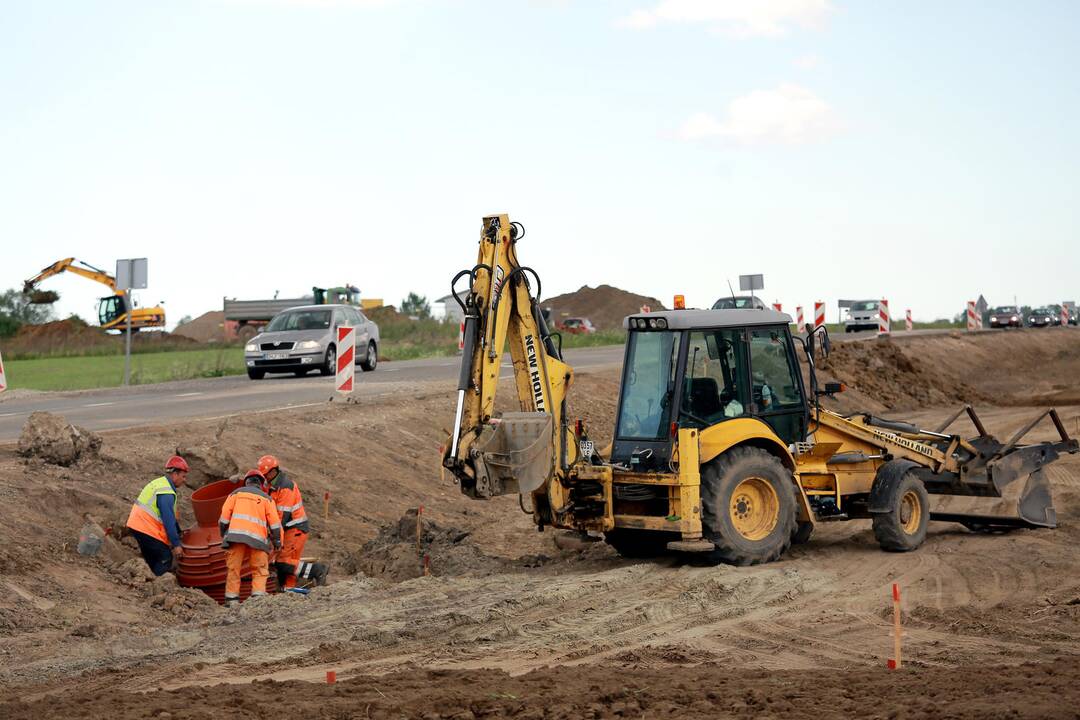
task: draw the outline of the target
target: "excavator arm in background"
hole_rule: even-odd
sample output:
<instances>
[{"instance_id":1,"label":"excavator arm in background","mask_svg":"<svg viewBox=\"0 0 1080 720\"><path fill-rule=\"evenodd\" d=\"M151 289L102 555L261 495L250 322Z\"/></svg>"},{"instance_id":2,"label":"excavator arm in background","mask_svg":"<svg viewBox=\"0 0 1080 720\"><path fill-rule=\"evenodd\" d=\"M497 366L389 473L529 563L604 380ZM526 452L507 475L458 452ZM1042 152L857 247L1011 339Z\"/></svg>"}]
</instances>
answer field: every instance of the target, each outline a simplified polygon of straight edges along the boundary
<instances>
[{"instance_id":1,"label":"excavator arm in background","mask_svg":"<svg viewBox=\"0 0 1080 720\"><path fill-rule=\"evenodd\" d=\"M578 458L576 436L567 426L566 397L574 371L561 360L561 353L539 309L540 279L533 270L519 264L515 245L524 235L523 225L511 222L506 214L484 217L476 265L455 275L450 288L465 312L462 362L458 385L454 429L444 449L443 464L460 484L463 492L474 497L533 493L537 505L559 506L565 502L563 488L554 479L561 477ZM495 404L504 350L508 343L520 412L496 413ZM469 289L459 293L455 287L463 278L469 278ZM531 281L536 283L536 296L532 295Z\"/></svg>"},{"instance_id":2,"label":"excavator arm in background","mask_svg":"<svg viewBox=\"0 0 1080 720\"><path fill-rule=\"evenodd\" d=\"M99 319L101 326L107 329L121 329L125 326L129 309L131 313L131 327L135 329L165 327L165 310L159 306L147 308L133 308L129 293L118 289L114 277L108 273L85 262L70 258L65 258L52 264L24 282L23 293L32 304L50 304L59 300L59 295L51 291L41 291L38 284L49 278L65 272L69 272L97 282L108 287L112 294L108 297L102 298L99 304Z\"/></svg>"},{"instance_id":3,"label":"excavator arm in background","mask_svg":"<svg viewBox=\"0 0 1080 720\"><path fill-rule=\"evenodd\" d=\"M58 299L55 293L44 293L37 288L38 284L49 278L64 272L70 272L100 283L107 286L114 294L118 294L114 278L106 272L74 258L68 258L58 261L45 268L36 275L24 282L23 294L29 296L32 303L43 304L54 302ZM35 299L36 295L41 299Z\"/></svg>"}]
</instances>

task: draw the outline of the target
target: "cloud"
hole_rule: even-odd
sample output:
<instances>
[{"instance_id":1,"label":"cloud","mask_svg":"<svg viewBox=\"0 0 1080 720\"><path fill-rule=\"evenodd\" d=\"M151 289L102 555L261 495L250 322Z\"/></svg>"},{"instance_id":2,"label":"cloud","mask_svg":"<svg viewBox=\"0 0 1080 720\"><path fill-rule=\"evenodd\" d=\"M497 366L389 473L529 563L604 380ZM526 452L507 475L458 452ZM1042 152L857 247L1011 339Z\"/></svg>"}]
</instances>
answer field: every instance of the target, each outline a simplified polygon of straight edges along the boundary
<instances>
[{"instance_id":1,"label":"cloud","mask_svg":"<svg viewBox=\"0 0 1080 720\"><path fill-rule=\"evenodd\" d=\"M640 30L654 27L661 23L705 24L714 32L743 36L780 36L786 34L790 26L816 28L821 26L834 8L829 0L661 0L653 9L637 9L617 22L619 26Z\"/></svg>"},{"instance_id":2,"label":"cloud","mask_svg":"<svg viewBox=\"0 0 1080 720\"><path fill-rule=\"evenodd\" d=\"M823 140L842 131L844 127L837 114L829 104L809 90L795 85L783 84L774 90L758 90L733 100L728 105L726 118L722 121L707 112L694 114L683 123L678 132L678 138L689 141L724 139L742 145L756 145L773 144L802 145Z\"/></svg>"},{"instance_id":3,"label":"cloud","mask_svg":"<svg viewBox=\"0 0 1080 720\"><path fill-rule=\"evenodd\" d=\"M809 54L798 57L793 61L793 65L799 69L808 71L813 70L820 66L822 62L821 57L815 54Z\"/></svg>"}]
</instances>

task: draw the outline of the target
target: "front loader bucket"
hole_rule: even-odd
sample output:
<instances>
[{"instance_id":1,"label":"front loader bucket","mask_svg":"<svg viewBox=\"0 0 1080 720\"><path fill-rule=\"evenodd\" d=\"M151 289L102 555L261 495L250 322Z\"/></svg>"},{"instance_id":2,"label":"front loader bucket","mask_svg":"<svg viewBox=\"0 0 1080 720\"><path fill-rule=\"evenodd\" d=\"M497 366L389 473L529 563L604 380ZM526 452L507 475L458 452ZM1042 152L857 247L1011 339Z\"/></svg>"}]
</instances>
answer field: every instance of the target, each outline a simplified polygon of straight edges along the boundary
<instances>
[{"instance_id":1,"label":"front loader bucket","mask_svg":"<svg viewBox=\"0 0 1080 720\"><path fill-rule=\"evenodd\" d=\"M552 441L553 421L551 414L539 412L505 413L485 426L470 453L476 476L475 495L479 498L518 493L527 494L539 489L553 473Z\"/></svg>"},{"instance_id":2,"label":"front loader bucket","mask_svg":"<svg viewBox=\"0 0 1080 720\"><path fill-rule=\"evenodd\" d=\"M970 468L973 472L960 474L963 478L961 488L955 485L937 490L947 495L973 495L998 498L987 506L963 507L980 503L953 498L945 499L931 514L932 519L959 522L972 529L1004 529L1012 527L1035 527L1054 528L1058 525L1051 490L1045 467L1057 460L1062 452L1075 453L1080 447L1076 439L1069 438L1055 410L1048 410L1033 421L1002 446L986 435L972 443L988 454L984 469ZM1060 434L1060 441L1021 446L1019 442L1043 417L1050 417Z\"/></svg>"}]
</instances>

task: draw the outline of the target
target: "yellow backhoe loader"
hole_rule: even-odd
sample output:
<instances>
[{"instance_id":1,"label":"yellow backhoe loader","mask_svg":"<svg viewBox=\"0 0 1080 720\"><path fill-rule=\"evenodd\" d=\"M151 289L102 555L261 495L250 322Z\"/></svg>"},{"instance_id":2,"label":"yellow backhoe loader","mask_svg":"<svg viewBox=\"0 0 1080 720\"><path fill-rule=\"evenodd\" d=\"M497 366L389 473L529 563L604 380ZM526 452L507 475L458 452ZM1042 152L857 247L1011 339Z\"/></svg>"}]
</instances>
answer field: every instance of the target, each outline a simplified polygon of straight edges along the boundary
<instances>
[{"instance_id":1,"label":"yellow backhoe loader","mask_svg":"<svg viewBox=\"0 0 1080 720\"><path fill-rule=\"evenodd\" d=\"M39 290L38 285L46 279L64 272L74 273L107 286L114 294L100 299L98 309L100 326L109 330L125 330L127 321L127 313L132 304L127 292L118 290L113 276L102 270L74 258L67 258L54 263L24 282L23 293L33 304L51 304L60 298L55 292ZM146 308L133 308L131 314L131 326L133 330L148 328L163 328L165 324L165 312L163 307L157 306Z\"/></svg>"},{"instance_id":2,"label":"yellow backhoe loader","mask_svg":"<svg viewBox=\"0 0 1080 720\"><path fill-rule=\"evenodd\" d=\"M817 352L828 353L828 333L807 328L807 337L792 336L790 316L770 310L676 310L634 315L624 319L627 337L613 443L600 454L580 421L570 420L566 402L574 371L562 359L560 336L549 329L539 308L540 278L518 262L517 248L525 229L502 214L483 219L477 264L457 274L450 285L465 314L464 346L453 429L441 461L466 495L477 498L520 493L539 528L564 528L603 538L623 555L640 557L674 551L699 553L713 561L743 565L774 561L794 542L806 542L818 521L871 518L877 542L887 551L911 551L923 543L929 520L959 522L974 530L1057 526L1045 467L1062 453L1079 451L1054 410L1048 410L1004 444L989 434L973 410L965 408L935 431L866 414L844 416L820 407L820 398L843 389L833 382L819 389L814 363ZM503 351L509 343L520 411L495 415L494 404ZM929 495L1000 499L992 510L932 510ZM1049 416L1061 439L1025 445L1020 442L1037 423ZM978 435L970 440L947 431L965 410ZM805 388L796 349L807 356L810 388ZM467 277L470 287L457 292L457 284Z\"/></svg>"}]
</instances>

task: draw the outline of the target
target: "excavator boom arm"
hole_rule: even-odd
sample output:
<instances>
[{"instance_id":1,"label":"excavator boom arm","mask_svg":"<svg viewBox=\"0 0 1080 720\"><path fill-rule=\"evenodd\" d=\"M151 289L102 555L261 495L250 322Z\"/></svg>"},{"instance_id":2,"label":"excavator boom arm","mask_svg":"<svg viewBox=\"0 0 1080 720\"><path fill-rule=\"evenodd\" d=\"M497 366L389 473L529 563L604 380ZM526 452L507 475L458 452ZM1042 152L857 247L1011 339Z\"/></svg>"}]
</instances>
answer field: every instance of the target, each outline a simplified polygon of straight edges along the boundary
<instances>
[{"instance_id":1,"label":"excavator boom arm","mask_svg":"<svg viewBox=\"0 0 1080 720\"><path fill-rule=\"evenodd\" d=\"M33 277L24 282L24 292L32 292L40 282L53 276L66 272L70 272L105 285L115 294L121 294L117 289L114 277L103 271L75 258L68 258L58 261L47 267Z\"/></svg>"},{"instance_id":2,"label":"excavator boom arm","mask_svg":"<svg viewBox=\"0 0 1080 720\"><path fill-rule=\"evenodd\" d=\"M539 288L539 279L532 270L519 264L515 245L523 235L522 225L510 221L507 215L484 217L475 267L457 274L456 281L466 277L471 281L467 292L460 294L452 288L465 310L463 351L454 427L442 461L461 483L464 492L478 496L537 491L569 462L565 439L565 397L572 378L572 369L562 362L531 291L530 276ZM494 403L502 370L502 357L508 343L520 412L497 417Z\"/></svg>"}]
</instances>

